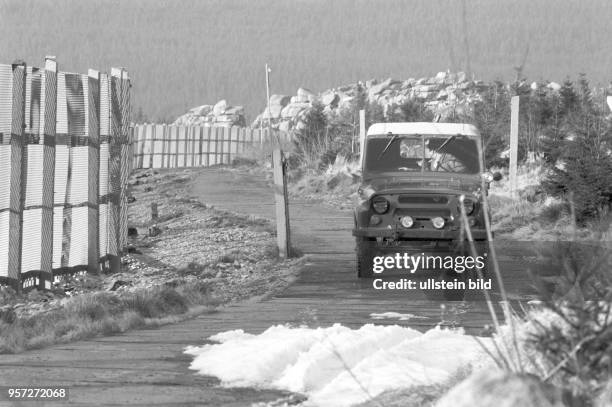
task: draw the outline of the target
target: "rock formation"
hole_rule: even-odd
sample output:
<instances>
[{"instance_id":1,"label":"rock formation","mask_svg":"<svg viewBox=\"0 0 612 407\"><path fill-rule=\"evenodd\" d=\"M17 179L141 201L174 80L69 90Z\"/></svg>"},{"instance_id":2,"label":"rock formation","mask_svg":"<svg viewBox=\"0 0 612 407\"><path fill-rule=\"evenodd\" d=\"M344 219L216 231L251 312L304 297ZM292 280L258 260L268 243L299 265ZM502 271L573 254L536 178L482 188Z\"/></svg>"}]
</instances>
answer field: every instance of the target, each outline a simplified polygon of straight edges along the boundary
<instances>
[{"instance_id":1,"label":"rock formation","mask_svg":"<svg viewBox=\"0 0 612 407\"><path fill-rule=\"evenodd\" d=\"M177 118L173 124L184 125L205 125L228 126L236 125L241 127L246 125L243 106L229 106L226 100L222 100L213 105L203 105L191 109L185 114Z\"/></svg>"},{"instance_id":2,"label":"rock formation","mask_svg":"<svg viewBox=\"0 0 612 407\"><path fill-rule=\"evenodd\" d=\"M314 101L318 101L324 105L326 113L330 115L350 106L351 102L357 97L360 86L370 103L376 103L386 109L394 105L399 105L409 100L419 100L429 109L443 118L450 116L455 113L468 113L473 103L480 99L480 93L486 86L480 81L469 80L464 73L439 72L436 76L430 78L410 79L401 81L390 78L381 81L375 79L326 90L317 95L307 89L301 88L296 92L296 96L276 95L271 96L270 111L269 115L267 108L254 120L251 126L256 127L267 124L269 117L273 128L287 131L295 128L299 128L301 120Z\"/></svg>"}]
</instances>

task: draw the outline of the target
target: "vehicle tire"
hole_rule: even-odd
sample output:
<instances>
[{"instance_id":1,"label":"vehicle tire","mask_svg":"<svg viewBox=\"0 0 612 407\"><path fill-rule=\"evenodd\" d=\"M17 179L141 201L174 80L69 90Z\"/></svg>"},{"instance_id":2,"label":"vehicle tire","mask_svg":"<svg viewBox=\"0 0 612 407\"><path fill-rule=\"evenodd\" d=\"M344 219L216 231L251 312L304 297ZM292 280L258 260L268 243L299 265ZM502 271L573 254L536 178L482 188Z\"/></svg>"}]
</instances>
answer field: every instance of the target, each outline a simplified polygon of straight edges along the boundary
<instances>
[{"instance_id":1,"label":"vehicle tire","mask_svg":"<svg viewBox=\"0 0 612 407\"><path fill-rule=\"evenodd\" d=\"M373 257L372 250L367 241L361 239L357 239L356 250L357 274L358 278L373 278Z\"/></svg>"}]
</instances>

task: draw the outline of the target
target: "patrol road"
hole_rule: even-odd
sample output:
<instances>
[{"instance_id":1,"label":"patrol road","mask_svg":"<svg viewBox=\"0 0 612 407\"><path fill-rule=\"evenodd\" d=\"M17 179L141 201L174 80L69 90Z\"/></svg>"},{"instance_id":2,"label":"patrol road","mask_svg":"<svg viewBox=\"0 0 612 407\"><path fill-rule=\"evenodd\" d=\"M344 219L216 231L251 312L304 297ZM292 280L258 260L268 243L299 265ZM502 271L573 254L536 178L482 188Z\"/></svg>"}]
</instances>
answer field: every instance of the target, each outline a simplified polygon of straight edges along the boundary
<instances>
[{"instance_id":1,"label":"patrol road","mask_svg":"<svg viewBox=\"0 0 612 407\"><path fill-rule=\"evenodd\" d=\"M353 221L350 211L337 209L321 203L291 200L290 211L293 243L308 256L308 261L297 281L280 294L259 302L247 302L229 306L218 312L156 329L133 331L125 334L55 346L18 355L0 355L0 381L1 385L66 386L70 388L70 403L76 405L108 405L177 406L181 405L240 406L260 401L277 399L286 394L279 391L219 388L217 379L197 375L188 369L192 357L182 354L186 345L202 345L207 337L222 331L241 329L251 333L260 333L274 324L295 323L323 326L338 322L353 328L369 323L409 325L418 329L426 329L441 322L446 325L463 326L470 332L479 332L490 320L484 303L476 292L464 302L448 302L416 290L377 290L372 287L373 280L356 279L354 244L350 231ZM224 209L273 218L275 211L272 189L265 180L250 174L219 168L203 169L193 183L193 195L202 202ZM524 282L516 280L536 259L526 245L512 244L498 248L508 290L514 297L520 296ZM373 320L371 314L384 312L412 314L419 318L405 320ZM0 405L10 405L0 401Z\"/></svg>"}]
</instances>

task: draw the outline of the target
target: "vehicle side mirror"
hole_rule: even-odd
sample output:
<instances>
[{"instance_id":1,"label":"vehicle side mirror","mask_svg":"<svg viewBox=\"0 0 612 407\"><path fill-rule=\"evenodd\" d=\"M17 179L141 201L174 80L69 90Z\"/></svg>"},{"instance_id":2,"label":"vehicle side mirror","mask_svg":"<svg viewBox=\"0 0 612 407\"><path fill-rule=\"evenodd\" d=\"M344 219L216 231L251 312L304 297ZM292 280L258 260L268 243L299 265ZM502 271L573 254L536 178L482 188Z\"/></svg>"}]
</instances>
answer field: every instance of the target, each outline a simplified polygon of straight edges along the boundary
<instances>
[{"instance_id":1,"label":"vehicle side mirror","mask_svg":"<svg viewBox=\"0 0 612 407\"><path fill-rule=\"evenodd\" d=\"M501 173L500 172L496 172L494 173L493 174L493 181L500 181L503 177Z\"/></svg>"}]
</instances>

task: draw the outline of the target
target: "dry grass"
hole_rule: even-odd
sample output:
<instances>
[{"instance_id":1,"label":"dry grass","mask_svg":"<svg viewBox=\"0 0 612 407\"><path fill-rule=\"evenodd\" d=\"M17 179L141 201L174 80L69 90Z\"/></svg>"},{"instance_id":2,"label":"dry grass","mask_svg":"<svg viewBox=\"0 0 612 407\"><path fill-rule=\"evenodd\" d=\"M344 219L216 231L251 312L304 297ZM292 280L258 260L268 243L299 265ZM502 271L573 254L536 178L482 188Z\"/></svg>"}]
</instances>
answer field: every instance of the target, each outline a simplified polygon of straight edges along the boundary
<instances>
[{"instance_id":1,"label":"dry grass","mask_svg":"<svg viewBox=\"0 0 612 407\"><path fill-rule=\"evenodd\" d=\"M205 282L174 287L158 287L132 292L123 292L119 293L105 292L91 293L69 299L63 308L46 313L36 314L27 318L17 319L9 323L0 320L0 353L18 353L25 350L39 348L53 344L85 339L100 335L108 335L124 332L130 329L154 326L187 318L193 315L207 310L212 311L218 303L209 293L209 288Z\"/></svg>"},{"instance_id":2,"label":"dry grass","mask_svg":"<svg viewBox=\"0 0 612 407\"><path fill-rule=\"evenodd\" d=\"M517 196L513 198L507 172L502 181L492 184L489 194L489 201L492 213L493 229L499 238L523 241L592 240L610 240L612 233L609 219L596 219L589 222L583 227L576 227L572 219L570 206L559 199L548 196L540 189L539 185L545 174L542 166L537 163L532 163L519 167L517 177Z\"/></svg>"}]
</instances>

